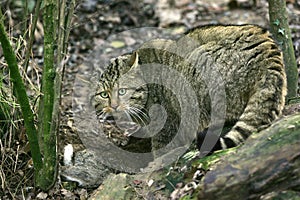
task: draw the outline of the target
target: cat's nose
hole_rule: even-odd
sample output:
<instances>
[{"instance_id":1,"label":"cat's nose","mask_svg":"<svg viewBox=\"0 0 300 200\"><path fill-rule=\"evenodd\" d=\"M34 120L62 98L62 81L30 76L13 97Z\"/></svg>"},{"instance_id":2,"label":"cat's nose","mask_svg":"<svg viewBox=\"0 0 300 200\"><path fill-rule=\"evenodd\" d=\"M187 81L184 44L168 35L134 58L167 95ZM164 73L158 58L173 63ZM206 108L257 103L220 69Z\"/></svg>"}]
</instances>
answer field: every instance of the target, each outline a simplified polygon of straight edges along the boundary
<instances>
[{"instance_id":1,"label":"cat's nose","mask_svg":"<svg viewBox=\"0 0 300 200\"><path fill-rule=\"evenodd\" d=\"M112 109L116 110L118 108L118 104L116 103L111 103L111 105L110 105Z\"/></svg>"}]
</instances>

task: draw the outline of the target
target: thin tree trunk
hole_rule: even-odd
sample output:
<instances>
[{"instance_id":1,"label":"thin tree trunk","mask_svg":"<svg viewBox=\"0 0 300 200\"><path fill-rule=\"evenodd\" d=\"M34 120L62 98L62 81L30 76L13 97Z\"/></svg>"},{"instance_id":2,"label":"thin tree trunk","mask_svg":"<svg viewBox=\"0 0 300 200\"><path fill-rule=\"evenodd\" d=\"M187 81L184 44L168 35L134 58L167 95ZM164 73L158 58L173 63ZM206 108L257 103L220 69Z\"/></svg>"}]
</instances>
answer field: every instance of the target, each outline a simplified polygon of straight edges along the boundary
<instances>
[{"instance_id":1,"label":"thin tree trunk","mask_svg":"<svg viewBox=\"0 0 300 200\"><path fill-rule=\"evenodd\" d=\"M56 74L54 82L55 86L54 91L54 100L52 120L51 127L51 132L55 132L56 134L59 132L60 118L61 93L64 73L64 59L66 58L67 50L67 44L69 36L70 30L70 26L71 20L73 16L75 5L75 0L67 1L69 2L67 5L66 0L59 1L61 0L57 0L58 3L60 3L59 9L60 9L57 31L57 42L58 46L57 51L57 59L56 66L57 64ZM56 138L58 139L58 135Z\"/></svg>"},{"instance_id":2,"label":"thin tree trunk","mask_svg":"<svg viewBox=\"0 0 300 200\"><path fill-rule=\"evenodd\" d=\"M44 63L42 81L42 93L43 95L41 99L43 107L41 107L43 115L38 117L41 121L41 127L40 132L43 136L43 144L44 162L43 169L40 173L40 175L37 180L37 184L40 188L44 190L48 190L55 182L56 178L57 165L56 152L57 147L56 140L56 132L51 130L54 100L54 89L55 87L54 82L56 74L56 68L55 64L56 62L54 53L56 45L56 27L55 20L57 9L57 3L53 0L46 0L44 3L44 11L43 15L44 25Z\"/></svg>"},{"instance_id":3,"label":"thin tree trunk","mask_svg":"<svg viewBox=\"0 0 300 200\"><path fill-rule=\"evenodd\" d=\"M287 79L288 93L287 98L290 99L297 96L298 78L298 74L296 61L291 36L291 32L289 28L288 21L288 16L286 10L286 0L269 0L269 7L270 25L271 31L274 37L279 44L282 48L284 58L286 74L287 74Z\"/></svg>"},{"instance_id":4,"label":"thin tree trunk","mask_svg":"<svg viewBox=\"0 0 300 200\"><path fill-rule=\"evenodd\" d=\"M45 34L44 39L44 63L42 89L43 96L41 99L41 109L40 113L44 117L39 119L41 120L40 134L43 134L44 166L40 176L39 185L42 189L47 190L55 183L57 172L57 141L59 129L60 115L61 89L64 65L64 60L67 50L67 43L70 30L70 22L73 15L75 4L75 0L69 1L67 4L66 0L45 0L44 25ZM55 55L55 49L57 53Z\"/></svg>"}]
</instances>

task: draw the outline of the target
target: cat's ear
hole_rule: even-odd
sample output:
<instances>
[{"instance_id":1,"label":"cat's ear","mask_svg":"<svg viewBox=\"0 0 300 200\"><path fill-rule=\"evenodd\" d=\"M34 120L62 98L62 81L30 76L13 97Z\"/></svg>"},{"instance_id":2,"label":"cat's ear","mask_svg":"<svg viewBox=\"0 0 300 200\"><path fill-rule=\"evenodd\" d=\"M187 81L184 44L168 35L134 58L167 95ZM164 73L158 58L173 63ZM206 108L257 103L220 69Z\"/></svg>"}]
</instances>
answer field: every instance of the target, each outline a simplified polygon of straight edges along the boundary
<instances>
[{"instance_id":1,"label":"cat's ear","mask_svg":"<svg viewBox=\"0 0 300 200\"><path fill-rule=\"evenodd\" d=\"M131 67L131 69L133 69L137 68L139 59L139 56L136 50L135 52L133 52L130 58L128 63Z\"/></svg>"}]
</instances>

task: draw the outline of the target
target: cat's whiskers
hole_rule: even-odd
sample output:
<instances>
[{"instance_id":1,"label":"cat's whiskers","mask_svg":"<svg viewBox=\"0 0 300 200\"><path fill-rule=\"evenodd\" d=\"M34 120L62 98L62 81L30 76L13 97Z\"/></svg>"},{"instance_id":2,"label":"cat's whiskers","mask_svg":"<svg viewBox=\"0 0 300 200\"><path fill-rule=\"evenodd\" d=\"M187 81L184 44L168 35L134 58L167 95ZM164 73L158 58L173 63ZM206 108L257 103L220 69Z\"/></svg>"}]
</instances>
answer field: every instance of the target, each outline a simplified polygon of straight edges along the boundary
<instances>
[{"instance_id":1,"label":"cat's whiskers","mask_svg":"<svg viewBox=\"0 0 300 200\"><path fill-rule=\"evenodd\" d=\"M128 112L134 120L134 121L139 122L140 120L143 124L143 120L141 118L134 110L129 109L127 110Z\"/></svg>"},{"instance_id":2,"label":"cat's whiskers","mask_svg":"<svg viewBox=\"0 0 300 200\"><path fill-rule=\"evenodd\" d=\"M130 121L133 121L132 117L133 118L135 117L130 115L130 111L128 110L124 110L124 111L126 115ZM136 121L136 118L135 119Z\"/></svg>"},{"instance_id":3,"label":"cat's whiskers","mask_svg":"<svg viewBox=\"0 0 300 200\"><path fill-rule=\"evenodd\" d=\"M144 118L148 120L149 120L149 116L145 113L147 112L142 111L146 109L142 106L135 104L132 106L129 107L133 109L134 109L139 113L142 115L143 115Z\"/></svg>"},{"instance_id":4,"label":"cat's whiskers","mask_svg":"<svg viewBox=\"0 0 300 200\"><path fill-rule=\"evenodd\" d=\"M141 110L135 107L129 106L128 105L128 109L129 113L133 116L132 117L138 121L139 121L145 126L146 126L146 122L145 121L140 115L140 114L144 116L146 116L146 114Z\"/></svg>"}]
</instances>

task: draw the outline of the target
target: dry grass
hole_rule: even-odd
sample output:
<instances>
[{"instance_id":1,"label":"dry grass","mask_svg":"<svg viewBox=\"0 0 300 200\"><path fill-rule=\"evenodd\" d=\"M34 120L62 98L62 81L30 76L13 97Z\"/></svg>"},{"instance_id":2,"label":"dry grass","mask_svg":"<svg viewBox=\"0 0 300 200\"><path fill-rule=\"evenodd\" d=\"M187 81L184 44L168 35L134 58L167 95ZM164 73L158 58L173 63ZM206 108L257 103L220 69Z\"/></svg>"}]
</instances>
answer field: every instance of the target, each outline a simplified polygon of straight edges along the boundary
<instances>
[{"instance_id":1,"label":"dry grass","mask_svg":"<svg viewBox=\"0 0 300 200\"><path fill-rule=\"evenodd\" d=\"M13 198L22 199L26 199L17 195L27 193L33 184L33 169L31 165L31 160L30 155L22 149L26 146L24 143L18 143L15 137L13 137L10 132L8 137L11 137L13 141L10 145L7 138L1 141L1 161L0 170L1 184L0 195L4 199L15 199Z\"/></svg>"},{"instance_id":2,"label":"dry grass","mask_svg":"<svg viewBox=\"0 0 300 200\"><path fill-rule=\"evenodd\" d=\"M2 131L1 130L0 146L1 150L0 157L0 196L4 199L25 199L25 197L17 196L21 194L25 195L29 191L31 186L33 186L33 170L28 141L25 133L25 129L23 125L23 121L19 106L16 102L14 97L13 99L9 85L2 85L1 90L1 105L6 105L5 116L0 123ZM7 91L5 93L2 89L7 87Z\"/></svg>"},{"instance_id":3,"label":"dry grass","mask_svg":"<svg viewBox=\"0 0 300 200\"><path fill-rule=\"evenodd\" d=\"M20 113L18 104L17 104L12 96L8 86L3 84L1 88L1 103L2 107L1 112L4 113L1 123L1 127L0 154L0 196L4 199L24 199L21 197L17 197L17 194L24 194L24 191L28 188L25 188L29 185L33 185L32 182L33 169L30 164L31 160L28 149L28 145ZM4 91L5 87L7 89Z\"/></svg>"},{"instance_id":4,"label":"dry grass","mask_svg":"<svg viewBox=\"0 0 300 200\"><path fill-rule=\"evenodd\" d=\"M19 106L12 94L12 86L9 80L9 75L8 68L1 51L0 52L0 79L0 149L0 199L24 199L34 192L34 180L33 176L34 172L33 167L28 140L25 133L25 129L23 124L23 120ZM38 103L41 70L39 66L39 57L32 59L26 72L23 69L23 62L26 50L26 41L24 33L17 33L16 30L22 30L22 27L27 19L23 19L23 22L19 23L14 23L17 21L9 10L9 5L7 5L6 18L5 20L8 26L7 31L19 62L19 67L21 75L25 84L31 105L34 112L36 112ZM30 28L31 20L27 20ZM28 30L24 31L28 33Z\"/></svg>"}]
</instances>

